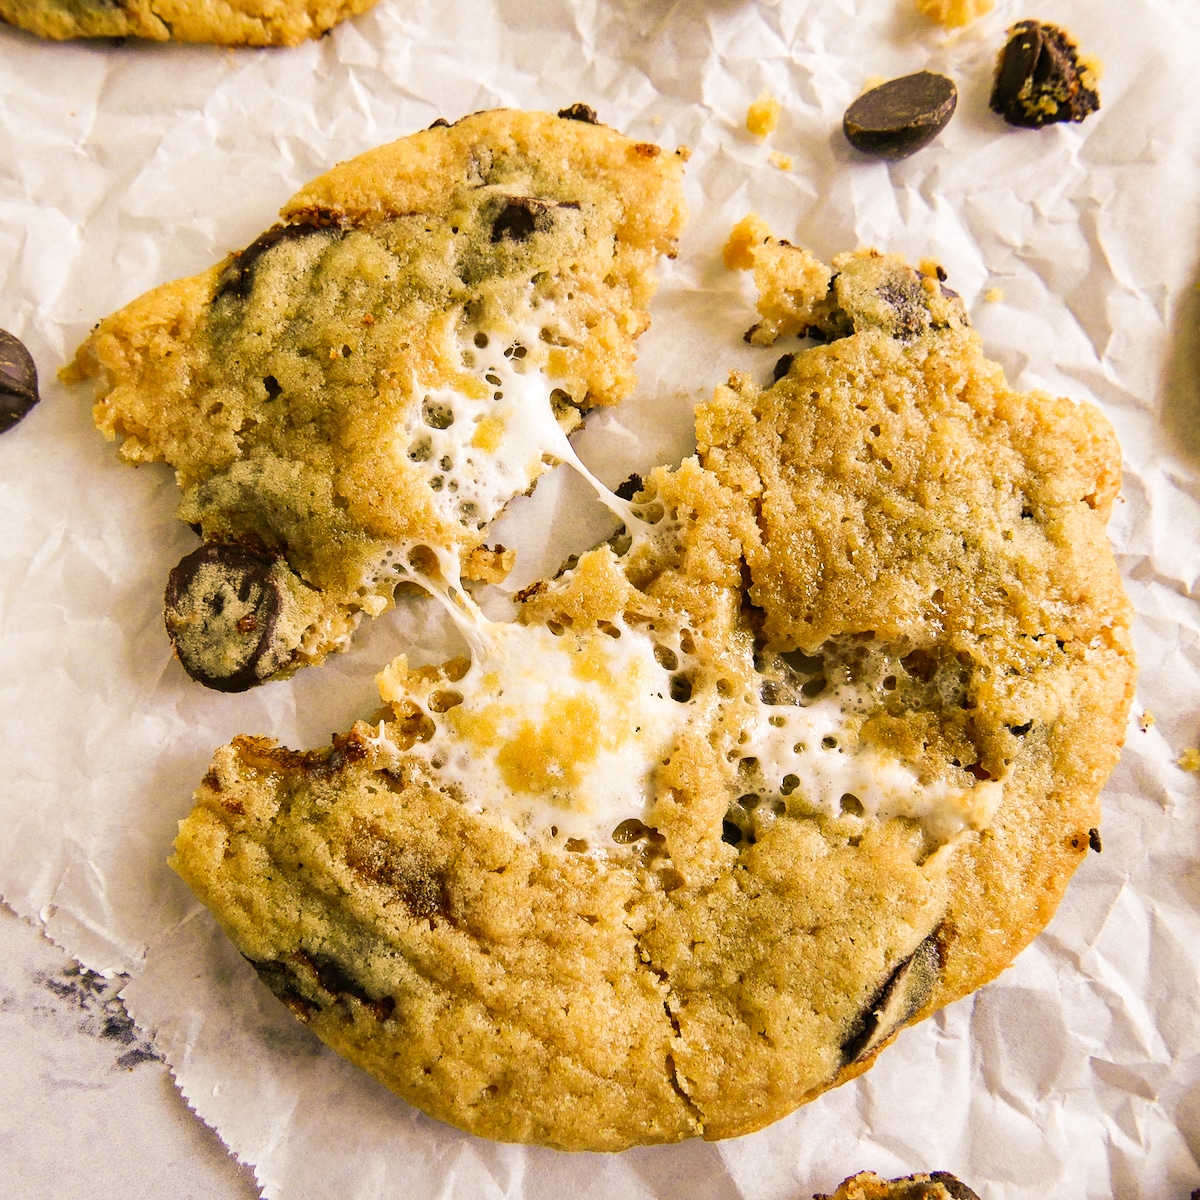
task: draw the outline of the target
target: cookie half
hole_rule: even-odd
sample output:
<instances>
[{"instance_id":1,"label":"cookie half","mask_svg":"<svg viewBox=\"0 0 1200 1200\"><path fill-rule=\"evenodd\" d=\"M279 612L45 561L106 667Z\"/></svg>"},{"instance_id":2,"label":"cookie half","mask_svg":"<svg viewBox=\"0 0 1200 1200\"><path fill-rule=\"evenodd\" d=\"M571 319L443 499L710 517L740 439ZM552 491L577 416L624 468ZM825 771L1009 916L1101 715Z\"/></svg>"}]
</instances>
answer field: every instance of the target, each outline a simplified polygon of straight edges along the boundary
<instances>
[{"instance_id":1,"label":"cookie half","mask_svg":"<svg viewBox=\"0 0 1200 1200\"><path fill-rule=\"evenodd\" d=\"M527 491L547 465L574 457L566 436L591 406L616 404L633 388L634 340L647 327L656 258L672 253L683 222L682 159L601 126L583 105L559 115L490 111L429 129L340 165L302 190L282 209L282 222L206 273L159 287L98 324L64 377L97 379L96 423L129 463L163 461L173 466L183 494L179 513L204 539L204 570L185 558L167 589L167 623L178 653L195 679L231 690L285 675L344 646L360 616L385 611L399 582L502 578L508 558L483 546L487 527L511 497ZM256 556L272 603L269 618L239 597L247 555Z\"/></svg>"},{"instance_id":2,"label":"cookie half","mask_svg":"<svg viewBox=\"0 0 1200 1200\"><path fill-rule=\"evenodd\" d=\"M298 45L307 39L320 37L345 18L367 11L376 0L218 0L0 0L0 19L46 39L58 40L131 37L156 41L174 40L232 45Z\"/></svg>"},{"instance_id":3,"label":"cookie half","mask_svg":"<svg viewBox=\"0 0 1200 1200\"><path fill-rule=\"evenodd\" d=\"M415 669L399 658L379 676L385 709L320 751L296 752L253 737L220 749L180 832L173 864L273 991L323 1039L425 1112L486 1137L586 1150L750 1133L866 1068L898 1030L994 977L1048 921L1099 820L1098 794L1119 753L1133 681L1126 602L1104 531L1120 472L1114 436L1097 411L1043 394L1014 392L984 355L960 305L930 278L885 255L854 255L833 265L812 316L828 343L796 352L768 388L736 374L697 414L698 457L651 473L631 499L624 532L526 593L517 624L477 626L472 657Z\"/></svg>"}]
</instances>

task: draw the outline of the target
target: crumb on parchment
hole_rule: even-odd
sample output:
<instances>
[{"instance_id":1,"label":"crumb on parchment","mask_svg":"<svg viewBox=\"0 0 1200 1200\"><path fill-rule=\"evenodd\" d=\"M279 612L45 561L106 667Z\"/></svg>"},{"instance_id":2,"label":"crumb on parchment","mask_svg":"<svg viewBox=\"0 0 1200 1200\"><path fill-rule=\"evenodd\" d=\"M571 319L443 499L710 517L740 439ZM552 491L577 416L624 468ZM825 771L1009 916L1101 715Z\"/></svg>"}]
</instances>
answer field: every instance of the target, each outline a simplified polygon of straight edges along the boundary
<instances>
[{"instance_id":1,"label":"crumb on parchment","mask_svg":"<svg viewBox=\"0 0 1200 1200\"><path fill-rule=\"evenodd\" d=\"M1185 748L1177 761L1177 765L1182 769L1189 772L1200 772L1200 749L1194 748Z\"/></svg>"},{"instance_id":2,"label":"crumb on parchment","mask_svg":"<svg viewBox=\"0 0 1200 1200\"><path fill-rule=\"evenodd\" d=\"M1143 732L1147 732L1156 722L1155 715L1149 710L1143 711L1138 720L1139 729Z\"/></svg>"},{"instance_id":3,"label":"crumb on parchment","mask_svg":"<svg viewBox=\"0 0 1200 1200\"><path fill-rule=\"evenodd\" d=\"M994 5L994 0L916 0L916 8L922 14L949 28L962 27L991 11Z\"/></svg>"},{"instance_id":4,"label":"crumb on parchment","mask_svg":"<svg viewBox=\"0 0 1200 1200\"><path fill-rule=\"evenodd\" d=\"M1001 302L1004 298L1004 293L1002 289L998 287L992 287L983 293L983 299L990 303L996 303Z\"/></svg>"},{"instance_id":5,"label":"crumb on parchment","mask_svg":"<svg viewBox=\"0 0 1200 1200\"><path fill-rule=\"evenodd\" d=\"M775 151L770 154L769 160L773 166L782 171L791 171L793 164L791 156Z\"/></svg>"},{"instance_id":6,"label":"crumb on parchment","mask_svg":"<svg viewBox=\"0 0 1200 1200\"><path fill-rule=\"evenodd\" d=\"M781 111L781 103L765 90L749 107L746 119L746 128L752 135L761 140L776 129Z\"/></svg>"}]
</instances>

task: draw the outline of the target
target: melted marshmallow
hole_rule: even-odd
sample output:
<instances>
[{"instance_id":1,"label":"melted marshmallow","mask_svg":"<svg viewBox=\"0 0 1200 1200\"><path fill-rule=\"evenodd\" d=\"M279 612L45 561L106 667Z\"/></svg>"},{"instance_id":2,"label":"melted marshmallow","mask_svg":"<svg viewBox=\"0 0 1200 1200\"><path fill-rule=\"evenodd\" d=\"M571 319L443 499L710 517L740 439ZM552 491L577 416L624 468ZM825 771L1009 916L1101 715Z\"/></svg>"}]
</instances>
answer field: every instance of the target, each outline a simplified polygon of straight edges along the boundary
<instances>
[{"instance_id":1,"label":"melted marshmallow","mask_svg":"<svg viewBox=\"0 0 1200 1200\"><path fill-rule=\"evenodd\" d=\"M483 645L463 679L442 688L462 699L442 713L429 713L436 729L428 741L416 744L409 753L425 759L440 779L458 785L468 808L504 813L525 833L588 842L591 847L604 847L622 821L645 820L653 803L652 774L669 754L688 714L688 706L670 699L670 675L655 658L653 643L643 634L623 624L612 627L619 637L593 631L580 635L568 631L559 637L540 626L489 624ZM385 701L402 697L384 672L379 688Z\"/></svg>"},{"instance_id":2,"label":"melted marshmallow","mask_svg":"<svg viewBox=\"0 0 1200 1200\"><path fill-rule=\"evenodd\" d=\"M766 795L795 795L810 808L833 815L849 810L880 820L899 816L914 819L937 841L945 842L967 829L985 828L1001 799L1003 785L997 781L982 781L966 789L941 780L922 784L914 768L877 747L862 744L857 735L855 714L870 708L867 698L845 688L836 694L805 706L767 705L758 699L740 754L756 761L749 777Z\"/></svg>"},{"instance_id":3,"label":"melted marshmallow","mask_svg":"<svg viewBox=\"0 0 1200 1200\"><path fill-rule=\"evenodd\" d=\"M462 701L432 717L436 733L411 749L444 778L457 784L470 808L504 813L527 834L584 841L594 848L605 846L619 823L649 817L653 773L697 708L670 699L670 674L656 661L651 640L622 623L618 639L599 632L556 637L546 628L488 622L461 585L456 551L428 546L437 564L435 575L414 565L405 546L395 568L423 585L440 600L472 648L472 666L453 688ZM552 411L553 381L525 349L538 343L536 324L507 337L486 331L465 334L462 355L477 382L473 395L449 388L429 389L405 429L408 459L424 477L443 517L480 530L549 466L562 461L580 474L626 529L626 552L673 535L678 523L657 504L642 508L616 497L579 460ZM867 697L842 694L803 707L756 704L740 754L753 762L749 782L764 796L796 795L812 809L836 815L852 800L870 818L910 817L940 842L986 825L1000 800L1003 784L984 781L972 788L921 782L914 768L881 750L860 744L856 732ZM408 696L385 671L379 680L385 702Z\"/></svg>"},{"instance_id":4,"label":"melted marshmallow","mask_svg":"<svg viewBox=\"0 0 1200 1200\"><path fill-rule=\"evenodd\" d=\"M623 521L637 521L633 507L606 489L580 461L555 416L551 399L555 384L544 367L536 364L525 347L538 344L538 326L523 325L511 336L466 330L460 353L477 383L474 395L449 387L416 390L424 399L406 424L407 458L427 481L440 514L469 528L480 529L494 519L514 495L523 493L549 465L566 462L592 485L601 501Z\"/></svg>"}]
</instances>

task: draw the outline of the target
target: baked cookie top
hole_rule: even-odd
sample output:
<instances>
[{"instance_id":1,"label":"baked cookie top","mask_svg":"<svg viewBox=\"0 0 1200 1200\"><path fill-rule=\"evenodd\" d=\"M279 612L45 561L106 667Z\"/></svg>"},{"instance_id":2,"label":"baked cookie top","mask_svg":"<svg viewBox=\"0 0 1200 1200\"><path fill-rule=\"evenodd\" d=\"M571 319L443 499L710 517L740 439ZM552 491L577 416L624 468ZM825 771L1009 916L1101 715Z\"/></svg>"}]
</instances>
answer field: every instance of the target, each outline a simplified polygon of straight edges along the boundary
<instances>
[{"instance_id":1,"label":"baked cookie top","mask_svg":"<svg viewBox=\"0 0 1200 1200\"><path fill-rule=\"evenodd\" d=\"M298 45L306 39L320 37L343 19L366 11L376 0L0 0L0 19L42 37L56 40L133 37L157 41L175 40L233 45Z\"/></svg>"},{"instance_id":2,"label":"baked cookie top","mask_svg":"<svg viewBox=\"0 0 1200 1200\"><path fill-rule=\"evenodd\" d=\"M515 625L476 624L471 657L419 669L398 658L379 677L385 709L320 751L296 752L247 736L218 751L171 861L272 990L322 1038L425 1112L487 1137L590 1150L752 1132L868 1066L897 1030L994 977L1047 921L1099 822L1098 794L1119 753L1133 680L1128 607L1103 530L1118 486L1119 452L1103 417L1086 406L1009 388L940 282L892 258L865 253L839 260L809 297L810 330L829 341L783 358L768 388L737 374L697 411L698 456L634 484L621 533L526 593Z\"/></svg>"},{"instance_id":3,"label":"baked cookie top","mask_svg":"<svg viewBox=\"0 0 1200 1200\"><path fill-rule=\"evenodd\" d=\"M167 594L167 624L186 669L208 684L234 691L291 672L343 646L360 615L385 611L399 582L502 578L508 560L483 548L487 526L512 496L527 491L549 463L574 458L566 435L590 407L618 403L633 387L634 340L647 327L656 257L673 251L683 222L682 159L601 126L583 105L557 116L501 110L434 127L341 164L300 191L281 211L282 222L206 273L159 287L102 321L78 351L66 379L97 379L96 423L128 462L165 461L173 467L183 493L178 516L198 529L206 544L177 567Z\"/></svg>"}]
</instances>

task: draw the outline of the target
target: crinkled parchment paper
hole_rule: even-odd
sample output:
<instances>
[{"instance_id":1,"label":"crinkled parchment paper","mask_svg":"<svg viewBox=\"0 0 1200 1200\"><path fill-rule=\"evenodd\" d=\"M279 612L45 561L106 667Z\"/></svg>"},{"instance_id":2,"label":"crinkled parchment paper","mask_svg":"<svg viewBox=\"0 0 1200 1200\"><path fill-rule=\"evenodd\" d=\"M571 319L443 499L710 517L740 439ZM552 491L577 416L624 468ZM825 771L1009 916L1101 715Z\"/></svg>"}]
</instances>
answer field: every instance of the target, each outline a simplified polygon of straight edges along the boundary
<instances>
[{"instance_id":1,"label":"crinkled parchment paper","mask_svg":"<svg viewBox=\"0 0 1200 1200\"><path fill-rule=\"evenodd\" d=\"M1200 1184L1200 779L1175 765L1181 750L1200 741L1200 388L1197 281L1200 252L1200 6L1193 0L1046 0L1034 11L1000 0L991 15L952 35L910 12L906 0L383 0L376 9L317 43L278 52L142 45L53 45L0 29L0 324L25 339L42 370L43 404L0 441L0 894L92 969L128 973L127 1005L164 1052L189 1103L257 1173L267 1197L670 1197L781 1200L830 1189L852 1170L952 1169L987 1198L1177 1198ZM1141 681L1124 757L1104 796L1103 851L1084 862L1051 926L1000 980L899 1038L870 1073L762 1132L735 1141L578 1156L482 1142L419 1115L317 1043L259 983L163 861L213 749L240 731L270 734L295 747L316 746L376 705L372 674L402 647L436 658L447 636L429 603L409 603L365 628L348 656L242 696L220 696L189 682L170 655L159 612L166 573L195 540L172 516L177 492L166 468L127 469L91 427L89 393L60 386L53 375L96 320L158 282L197 271L254 239L296 187L335 162L431 123L500 104L554 110L578 100L635 137L693 149L686 182L693 216L677 262L665 266L651 330L641 342L639 393L619 411L597 413L576 444L608 483L691 450L691 408L736 366L768 376L776 352L751 350L739 336L753 319L748 279L722 268L719 249L732 223L751 209L824 257L865 244L941 261L1012 382L1099 403L1121 436L1128 474L1111 532L1136 610ZM1083 125L1011 130L986 109L994 57L1008 23L1030 15L1063 23L1104 63L1102 110ZM857 157L840 136L841 113L867 80L926 68L949 72L960 85L959 112L935 145L892 166ZM520 548L515 587L609 532L604 512L560 469L506 515L501 539ZM744 132L746 106L764 89L783 101L781 126L764 144ZM770 163L772 150L791 156L790 172Z\"/></svg>"}]
</instances>

